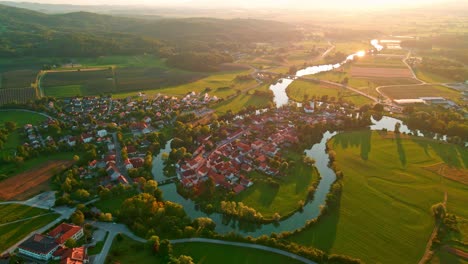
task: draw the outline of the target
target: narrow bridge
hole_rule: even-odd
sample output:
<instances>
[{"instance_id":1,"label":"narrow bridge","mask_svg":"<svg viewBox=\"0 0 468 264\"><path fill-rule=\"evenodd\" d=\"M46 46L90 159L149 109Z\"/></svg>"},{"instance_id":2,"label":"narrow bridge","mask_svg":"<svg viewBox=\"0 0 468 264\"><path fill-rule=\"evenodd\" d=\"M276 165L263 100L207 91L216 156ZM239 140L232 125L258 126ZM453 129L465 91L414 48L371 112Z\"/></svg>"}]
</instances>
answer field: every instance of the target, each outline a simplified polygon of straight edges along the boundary
<instances>
[{"instance_id":1,"label":"narrow bridge","mask_svg":"<svg viewBox=\"0 0 468 264\"><path fill-rule=\"evenodd\" d=\"M161 186L169 184L176 182L178 178L176 177L178 176L174 176L174 177L169 178L162 181L158 181L158 186Z\"/></svg>"}]
</instances>

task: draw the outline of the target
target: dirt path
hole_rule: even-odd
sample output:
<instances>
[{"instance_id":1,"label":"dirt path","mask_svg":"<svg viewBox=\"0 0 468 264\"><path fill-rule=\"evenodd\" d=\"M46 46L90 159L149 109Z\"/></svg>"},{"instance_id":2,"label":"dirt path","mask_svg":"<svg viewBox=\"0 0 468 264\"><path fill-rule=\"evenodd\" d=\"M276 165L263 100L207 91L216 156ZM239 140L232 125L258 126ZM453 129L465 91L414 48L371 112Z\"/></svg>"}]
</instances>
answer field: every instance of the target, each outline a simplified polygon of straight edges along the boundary
<instances>
[{"instance_id":1,"label":"dirt path","mask_svg":"<svg viewBox=\"0 0 468 264\"><path fill-rule=\"evenodd\" d=\"M433 240L437 234L440 227L441 222L438 222L434 228L428 241L426 245L426 248L424 253L418 264L424 264L432 258L433 252L431 249ZM445 192L444 195L444 200L442 204L445 206L446 206L447 200L447 192Z\"/></svg>"}]
</instances>

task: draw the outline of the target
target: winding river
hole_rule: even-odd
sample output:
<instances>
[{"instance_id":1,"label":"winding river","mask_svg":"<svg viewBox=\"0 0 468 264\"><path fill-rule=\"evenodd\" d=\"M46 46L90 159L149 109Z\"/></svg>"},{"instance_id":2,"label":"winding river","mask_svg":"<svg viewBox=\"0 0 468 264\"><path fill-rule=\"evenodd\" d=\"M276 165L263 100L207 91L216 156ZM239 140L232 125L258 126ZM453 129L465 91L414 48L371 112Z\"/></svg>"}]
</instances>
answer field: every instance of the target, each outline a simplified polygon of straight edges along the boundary
<instances>
[{"instance_id":1,"label":"winding river","mask_svg":"<svg viewBox=\"0 0 468 264\"><path fill-rule=\"evenodd\" d=\"M316 160L316 167L321 176L321 179L315 193L313 200L304 205L303 210L295 213L289 217L277 223L265 224L261 225L242 222L230 219L218 213L207 214L199 210L197 206L192 200L184 198L178 194L174 184L165 185L160 187L163 192L164 199L178 203L182 205L190 218L209 217L216 223L216 230L218 233L225 234L229 232L234 232L255 237L286 231L291 231L303 227L310 220L314 219L319 216L321 208L325 203L326 198L331 186L336 178L334 171L328 167L329 160L329 156L326 152L326 143L338 133L325 132L321 141L310 148L304 151L306 155ZM357 53L351 55L342 63L331 65L324 65L308 67L297 72L295 78L283 78L276 84L269 86L275 95L274 100L277 106L280 107L288 103L289 99L286 93L286 88L298 77L331 70L340 67L345 63L353 59L359 54ZM400 132L412 132L400 120L389 117L384 117L378 121L372 119L373 124L370 128L373 130L380 130L384 128L393 132L396 123L401 123ZM170 140L160 152L153 160L153 176L156 181L167 179L163 174L163 167L164 163L162 157L164 152L168 153L171 151ZM371 44L379 51L378 42L372 41Z\"/></svg>"}]
</instances>

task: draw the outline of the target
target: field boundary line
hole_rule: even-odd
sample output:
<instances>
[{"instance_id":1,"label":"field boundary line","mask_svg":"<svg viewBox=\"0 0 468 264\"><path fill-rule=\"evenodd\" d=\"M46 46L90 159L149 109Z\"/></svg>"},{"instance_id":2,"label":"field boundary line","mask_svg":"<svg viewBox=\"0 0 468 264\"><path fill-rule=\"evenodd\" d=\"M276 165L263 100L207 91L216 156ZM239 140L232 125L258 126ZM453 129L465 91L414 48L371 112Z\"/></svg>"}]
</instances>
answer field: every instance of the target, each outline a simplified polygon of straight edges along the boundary
<instances>
[{"instance_id":1,"label":"field boundary line","mask_svg":"<svg viewBox=\"0 0 468 264\"><path fill-rule=\"evenodd\" d=\"M37 218L48 215L52 214L56 214L53 212L49 212L51 213L46 213L34 216L21 219L6 223L0 224L0 227L12 224L21 222Z\"/></svg>"}]
</instances>

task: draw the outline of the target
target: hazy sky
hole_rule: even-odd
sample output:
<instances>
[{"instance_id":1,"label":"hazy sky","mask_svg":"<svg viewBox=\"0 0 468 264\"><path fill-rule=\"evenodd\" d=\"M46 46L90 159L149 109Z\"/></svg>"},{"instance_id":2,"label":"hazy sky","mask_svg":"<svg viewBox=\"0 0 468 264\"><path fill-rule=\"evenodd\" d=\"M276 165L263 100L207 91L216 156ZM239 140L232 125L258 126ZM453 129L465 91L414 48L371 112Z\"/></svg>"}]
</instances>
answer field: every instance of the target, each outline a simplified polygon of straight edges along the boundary
<instances>
[{"instance_id":1,"label":"hazy sky","mask_svg":"<svg viewBox=\"0 0 468 264\"><path fill-rule=\"evenodd\" d=\"M208 7L235 7L244 8L273 7L277 8L286 7L301 8L308 7L353 7L357 9L362 8L389 7L413 6L437 4L451 2L465 3L466 4L468 0L387 0L329 0L325 1L321 0L240 0L236 1L214 0L76 0L72 1L62 0L12 0L18 2L23 1L43 3L62 4L73 4L78 5L82 4L99 5L140 5L163 6L185 6L205 8Z\"/></svg>"}]
</instances>

